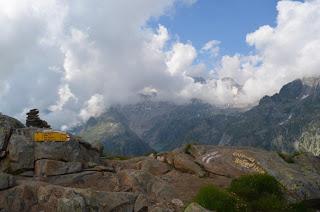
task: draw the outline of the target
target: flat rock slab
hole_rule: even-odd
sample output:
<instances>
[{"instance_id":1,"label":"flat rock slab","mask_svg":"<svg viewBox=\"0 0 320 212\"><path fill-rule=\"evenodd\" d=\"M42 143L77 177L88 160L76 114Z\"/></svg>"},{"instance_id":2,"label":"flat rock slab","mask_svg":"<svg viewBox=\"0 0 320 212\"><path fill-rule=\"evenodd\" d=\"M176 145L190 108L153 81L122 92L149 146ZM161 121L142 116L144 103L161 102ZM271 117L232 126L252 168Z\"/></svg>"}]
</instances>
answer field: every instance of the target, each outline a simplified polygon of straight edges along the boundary
<instances>
[{"instance_id":1,"label":"flat rock slab","mask_svg":"<svg viewBox=\"0 0 320 212\"><path fill-rule=\"evenodd\" d=\"M78 162L65 162L53 160L45 159L41 159L43 160L37 160L35 163L35 175L38 176L53 176L69 174L79 172L82 170L82 163Z\"/></svg>"},{"instance_id":2,"label":"flat rock slab","mask_svg":"<svg viewBox=\"0 0 320 212\"><path fill-rule=\"evenodd\" d=\"M94 191L90 189L82 189L70 188L37 182L28 182L26 183L4 191L0 191L0 207L9 211L19 211L23 212L36 211L89 211L93 209L96 211L133 211L137 197L137 194L126 192L110 192Z\"/></svg>"},{"instance_id":3,"label":"flat rock slab","mask_svg":"<svg viewBox=\"0 0 320 212\"><path fill-rule=\"evenodd\" d=\"M208 172L229 176L235 178L245 174L258 173L267 173L273 176L292 194L294 199L302 200L306 198L311 199L320 199L320 176L317 167L306 162L307 159L303 161L290 164L283 160L277 153L254 148L210 146L198 145L200 146L194 145L191 149L190 153L191 153L197 163L201 164ZM312 157L312 159L308 158L309 161L313 161L317 160L316 157ZM303 166L300 164L305 163Z\"/></svg>"},{"instance_id":4,"label":"flat rock slab","mask_svg":"<svg viewBox=\"0 0 320 212\"><path fill-rule=\"evenodd\" d=\"M196 203L192 203L183 211L186 212L213 212L213 211L203 208L203 207Z\"/></svg>"},{"instance_id":5,"label":"flat rock slab","mask_svg":"<svg viewBox=\"0 0 320 212\"><path fill-rule=\"evenodd\" d=\"M34 160L47 159L71 162L79 162L84 163L93 162L98 163L100 156L99 152L94 149L91 149L79 142L75 141L71 141L67 142L52 142L36 143L34 153Z\"/></svg>"},{"instance_id":6,"label":"flat rock slab","mask_svg":"<svg viewBox=\"0 0 320 212\"><path fill-rule=\"evenodd\" d=\"M0 173L0 190L4 190L12 187L15 185L15 178L11 175L9 175L5 173Z\"/></svg>"}]
</instances>

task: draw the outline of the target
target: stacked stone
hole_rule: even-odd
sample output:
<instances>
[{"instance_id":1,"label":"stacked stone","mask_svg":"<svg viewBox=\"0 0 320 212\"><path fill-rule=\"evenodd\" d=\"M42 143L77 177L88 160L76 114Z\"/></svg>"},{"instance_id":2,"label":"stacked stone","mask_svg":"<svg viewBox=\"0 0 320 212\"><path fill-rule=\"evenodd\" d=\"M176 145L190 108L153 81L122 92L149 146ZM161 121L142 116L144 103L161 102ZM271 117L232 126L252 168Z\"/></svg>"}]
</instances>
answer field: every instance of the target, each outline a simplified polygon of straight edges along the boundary
<instances>
[{"instance_id":1,"label":"stacked stone","mask_svg":"<svg viewBox=\"0 0 320 212\"><path fill-rule=\"evenodd\" d=\"M26 126L29 127L48 128L52 128L51 127L46 121L40 119L39 116L39 110L37 109L33 109L29 111L26 115L27 115Z\"/></svg>"}]
</instances>

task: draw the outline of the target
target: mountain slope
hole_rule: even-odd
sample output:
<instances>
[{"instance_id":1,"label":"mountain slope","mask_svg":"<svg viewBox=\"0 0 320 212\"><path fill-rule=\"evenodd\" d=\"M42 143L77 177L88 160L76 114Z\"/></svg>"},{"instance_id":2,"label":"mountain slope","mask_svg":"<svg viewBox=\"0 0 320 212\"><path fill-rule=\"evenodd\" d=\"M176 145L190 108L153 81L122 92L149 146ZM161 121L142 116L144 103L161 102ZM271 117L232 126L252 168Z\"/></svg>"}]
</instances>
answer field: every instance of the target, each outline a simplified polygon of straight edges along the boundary
<instances>
[{"instance_id":1,"label":"mountain slope","mask_svg":"<svg viewBox=\"0 0 320 212\"><path fill-rule=\"evenodd\" d=\"M149 146L149 145L144 142L125 124L127 122L122 114L115 108L110 108L108 111L97 118L90 118L85 125L79 126L71 131L81 136L86 140L92 142L100 142L103 144L105 153L112 155L124 155L128 156L143 155L149 153L153 151Z\"/></svg>"},{"instance_id":2,"label":"mountain slope","mask_svg":"<svg viewBox=\"0 0 320 212\"><path fill-rule=\"evenodd\" d=\"M166 151L174 149L186 143L198 143L205 144L216 143L213 141L222 136L226 117L233 115L233 113L229 110L223 110L197 100L193 100L191 103L177 106L176 109L170 112L165 119L158 120L150 130L143 135L143 139L148 142L151 147L158 151Z\"/></svg>"},{"instance_id":3,"label":"mountain slope","mask_svg":"<svg viewBox=\"0 0 320 212\"><path fill-rule=\"evenodd\" d=\"M282 151L296 151L298 146L300 146L301 136L309 131L309 126L311 123L315 124L320 123L320 89L319 85L320 79L315 79L296 80L284 86L279 93L272 96L272 97L267 96L260 100L259 105L242 114L236 119L229 121L228 127L224 130L224 137L228 137L219 143L225 145L249 146L253 146Z\"/></svg>"},{"instance_id":4,"label":"mountain slope","mask_svg":"<svg viewBox=\"0 0 320 212\"><path fill-rule=\"evenodd\" d=\"M116 121L129 133L119 133L122 135L113 140L119 142L123 140L139 140L139 144L144 142L157 151L168 151L187 143L193 143L219 145L248 146L258 147L270 150L293 152L299 150L311 152L316 155L320 154L320 78L309 78L296 80L284 86L279 93L272 96L266 96L260 100L259 104L248 111L242 112L236 110L226 109L220 109L214 106L202 102L198 100L193 100L189 103L180 105L176 105L168 102L154 102L150 100L141 102L134 105L120 106L111 108L107 114L117 114ZM101 129L99 126L108 120L101 117L98 117L99 122L91 123L91 126ZM99 139L109 138L111 133L106 130L100 134ZM92 140L94 136L85 130L80 134ZM116 108L117 113L110 112ZM130 141L131 146L136 144Z\"/></svg>"}]
</instances>

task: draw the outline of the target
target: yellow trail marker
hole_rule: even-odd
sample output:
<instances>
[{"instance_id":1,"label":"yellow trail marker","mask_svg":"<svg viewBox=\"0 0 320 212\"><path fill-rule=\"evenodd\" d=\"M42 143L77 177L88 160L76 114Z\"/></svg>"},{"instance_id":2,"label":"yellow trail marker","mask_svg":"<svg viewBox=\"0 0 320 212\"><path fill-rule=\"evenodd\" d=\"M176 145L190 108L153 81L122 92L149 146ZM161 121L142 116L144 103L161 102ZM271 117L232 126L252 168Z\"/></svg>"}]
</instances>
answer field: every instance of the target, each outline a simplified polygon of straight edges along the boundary
<instances>
[{"instance_id":1,"label":"yellow trail marker","mask_svg":"<svg viewBox=\"0 0 320 212\"><path fill-rule=\"evenodd\" d=\"M33 138L34 141L37 142L66 142L70 140L70 136L67 133L59 131L45 131L41 132L35 132Z\"/></svg>"}]
</instances>

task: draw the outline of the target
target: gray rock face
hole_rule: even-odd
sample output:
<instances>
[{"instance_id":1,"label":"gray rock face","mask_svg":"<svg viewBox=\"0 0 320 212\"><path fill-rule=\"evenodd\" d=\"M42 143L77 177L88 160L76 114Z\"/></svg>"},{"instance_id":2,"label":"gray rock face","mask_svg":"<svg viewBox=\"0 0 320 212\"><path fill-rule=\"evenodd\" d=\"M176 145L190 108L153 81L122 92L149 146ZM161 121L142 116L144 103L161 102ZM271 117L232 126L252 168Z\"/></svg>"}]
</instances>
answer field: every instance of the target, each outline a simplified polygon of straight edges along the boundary
<instances>
[{"instance_id":1,"label":"gray rock face","mask_svg":"<svg viewBox=\"0 0 320 212\"><path fill-rule=\"evenodd\" d=\"M148 160L144 160L138 163L139 168L144 171L152 174L156 176L162 175L170 171L171 170L170 166L166 163L157 160L151 159L146 159Z\"/></svg>"},{"instance_id":2,"label":"gray rock face","mask_svg":"<svg viewBox=\"0 0 320 212\"><path fill-rule=\"evenodd\" d=\"M74 212L91 211L89 210L110 212L113 211L133 211L134 205L137 197L134 193L116 192L106 192L92 191L89 189L78 189L52 185L29 182L18 186L0 193L0 207L5 208L10 211L39 211L43 210L48 211Z\"/></svg>"},{"instance_id":3,"label":"gray rock face","mask_svg":"<svg viewBox=\"0 0 320 212\"><path fill-rule=\"evenodd\" d=\"M25 128L21 129L17 129L13 132L7 149L9 153L7 155L4 159L0 161L0 170L5 171L11 173L17 173L26 171L30 170L34 168L34 148L35 144L31 141L32 135L32 130L27 130Z\"/></svg>"},{"instance_id":4,"label":"gray rock face","mask_svg":"<svg viewBox=\"0 0 320 212\"><path fill-rule=\"evenodd\" d=\"M141 212L148 211L148 207L150 203L148 201L146 196L142 194L140 195L139 195L136 201L134 209L135 212Z\"/></svg>"},{"instance_id":5,"label":"gray rock face","mask_svg":"<svg viewBox=\"0 0 320 212\"><path fill-rule=\"evenodd\" d=\"M72 139L68 142L34 142L32 139L33 133L38 129L34 128L22 128L24 129L15 130L10 140L8 147L9 154L4 159L0 161L0 170L10 173L18 174L27 171L34 170L34 165L37 164L37 173L44 173L48 172L49 175L55 174L48 167L54 164L52 161L57 161L55 164L56 174L61 174L64 172L69 172L79 170L80 164L85 167L88 163L99 163L100 152L89 144L85 144L76 140ZM45 166L39 169L39 165L43 165ZM72 162L69 165L68 162Z\"/></svg>"},{"instance_id":6,"label":"gray rock face","mask_svg":"<svg viewBox=\"0 0 320 212\"><path fill-rule=\"evenodd\" d=\"M11 128L16 129L25 127L24 126L22 123L15 119L11 117L4 115L3 116L0 112L0 145L2 148L4 138L5 136L5 131L9 130Z\"/></svg>"},{"instance_id":7,"label":"gray rock face","mask_svg":"<svg viewBox=\"0 0 320 212\"><path fill-rule=\"evenodd\" d=\"M34 159L36 160L45 159L58 160L60 161L77 162L85 163L90 162L98 162L99 160L99 153L94 149L84 145L79 142L77 142L72 140L68 142L57 142L37 143L35 144L34 153Z\"/></svg>"},{"instance_id":8,"label":"gray rock face","mask_svg":"<svg viewBox=\"0 0 320 212\"><path fill-rule=\"evenodd\" d=\"M293 198L303 200L304 198L311 199L320 199L320 174L317 165L320 161L316 157L309 155L301 155L296 158L297 163L290 164L285 161L275 152L269 152L264 150L251 148L229 147L203 146L195 146L195 144L190 151L193 156L195 161L202 166L205 171L212 174L233 177L233 178L238 177L244 174L259 173L267 173L275 177L291 194Z\"/></svg>"},{"instance_id":9,"label":"gray rock face","mask_svg":"<svg viewBox=\"0 0 320 212\"><path fill-rule=\"evenodd\" d=\"M205 173L201 167L197 164L195 162L191 156L184 153L178 153L174 155L173 163L176 169L195 174L199 176L199 177L203 177L205 174Z\"/></svg>"},{"instance_id":10,"label":"gray rock face","mask_svg":"<svg viewBox=\"0 0 320 212\"><path fill-rule=\"evenodd\" d=\"M58 199L57 204L57 212L85 212L85 201L80 195L79 197L69 198L62 198Z\"/></svg>"},{"instance_id":11,"label":"gray rock face","mask_svg":"<svg viewBox=\"0 0 320 212\"><path fill-rule=\"evenodd\" d=\"M0 171L0 190L4 190L12 187L15 185L15 178L11 175L5 174L7 173L1 173Z\"/></svg>"},{"instance_id":12,"label":"gray rock face","mask_svg":"<svg viewBox=\"0 0 320 212\"><path fill-rule=\"evenodd\" d=\"M253 173L267 173L276 177L285 188L288 199L295 201L299 201L305 198L310 199L320 199L319 159L311 155L302 154L293 158L294 163L290 164L285 161L275 153L259 149L192 145L187 148L182 148L175 151L147 157L142 157L119 161L106 160L103 167L100 162L87 164L87 168L81 168L82 163L75 161L68 162L42 158L35 163L35 178L30 177L16 176L17 184L12 183L9 175L0 176L0 201L0 207L10 211L88 211L92 210L101 211L167 211L174 212L183 210L185 204L191 202L199 189L205 185L212 184L222 187L227 187L231 180L243 175ZM193 204L188 207L186 211L206 211L197 205Z\"/></svg>"},{"instance_id":13,"label":"gray rock face","mask_svg":"<svg viewBox=\"0 0 320 212\"><path fill-rule=\"evenodd\" d=\"M160 179L147 172L142 171L130 170L123 170L118 173L119 178L120 182L123 186L125 186L131 190L137 192L141 192L144 194L154 195L156 197L160 199L166 200L170 200L176 197L176 195L173 189L167 184Z\"/></svg>"},{"instance_id":14,"label":"gray rock face","mask_svg":"<svg viewBox=\"0 0 320 212\"><path fill-rule=\"evenodd\" d=\"M65 162L54 160L43 159L41 160L37 160L35 163L35 175L38 176L54 176L68 174L79 172L82 170L82 163L78 162Z\"/></svg>"},{"instance_id":15,"label":"gray rock face","mask_svg":"<svg viewBox=\"0 0 320 212\"><path fill-rule=\"evenodd\" d=\"M195 203L191 203L184 211L185 212L213 212L210 210L208 210L199 205L200 204Z\"/></svg>"}]
</instances>

